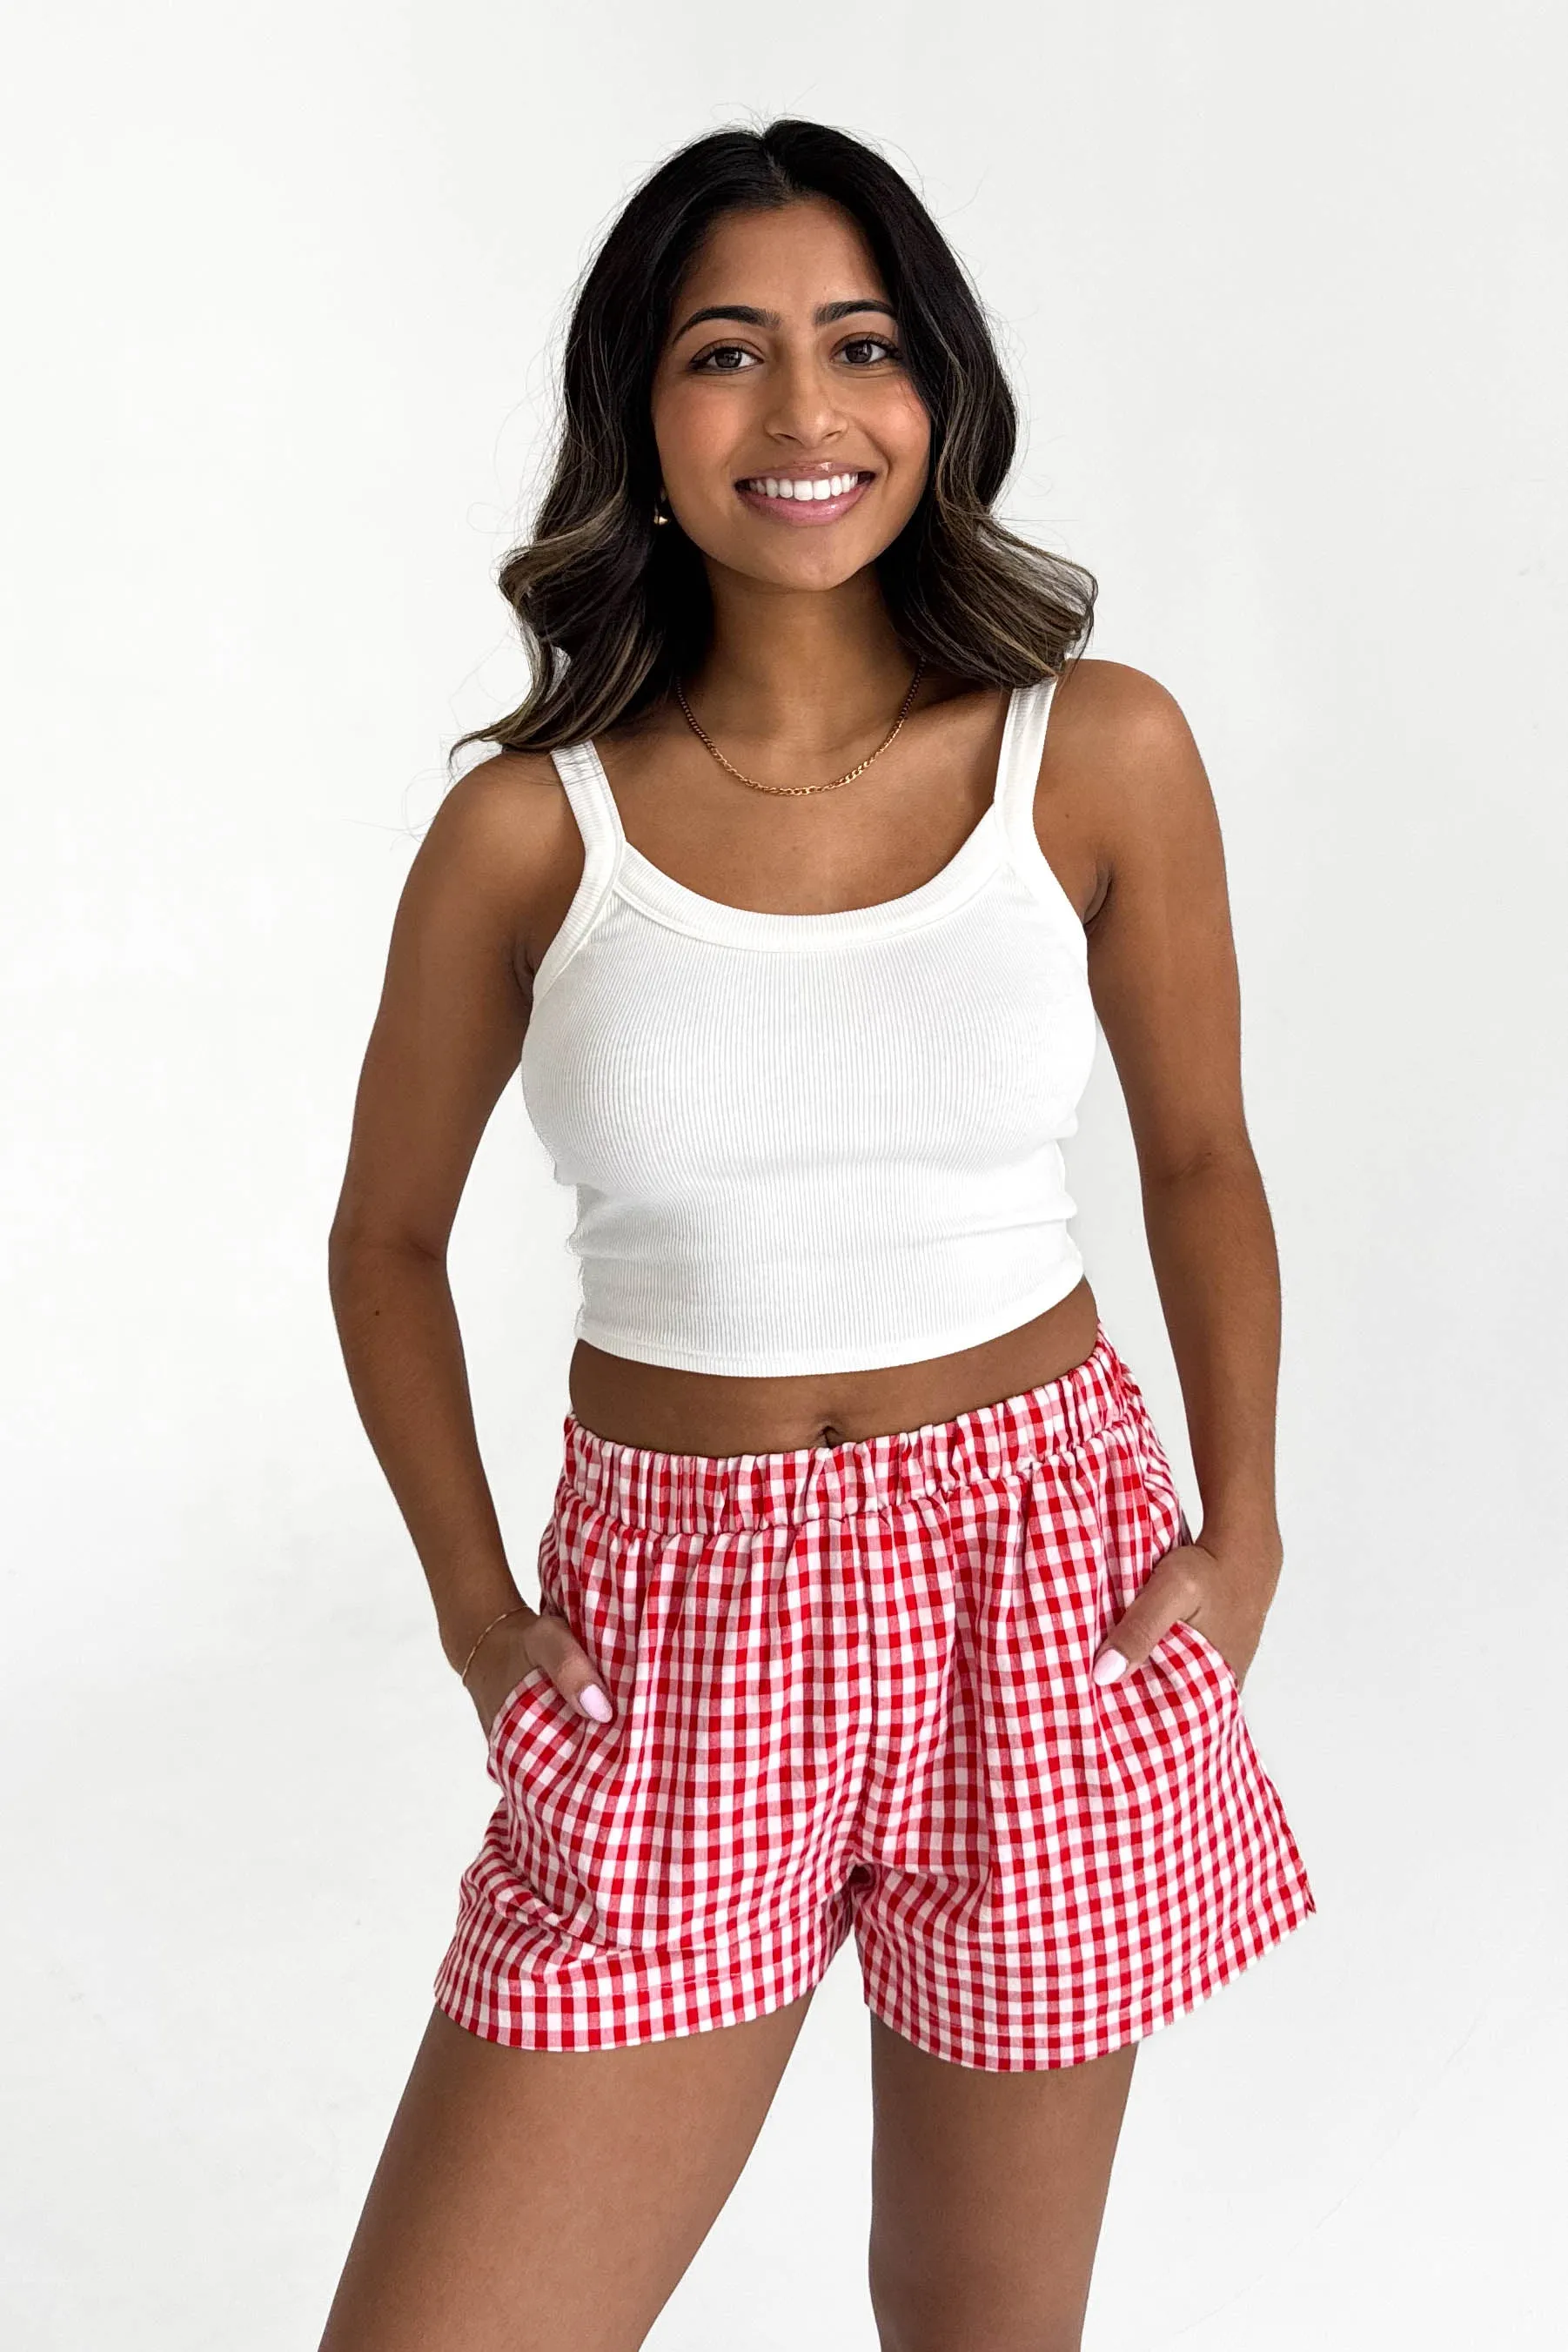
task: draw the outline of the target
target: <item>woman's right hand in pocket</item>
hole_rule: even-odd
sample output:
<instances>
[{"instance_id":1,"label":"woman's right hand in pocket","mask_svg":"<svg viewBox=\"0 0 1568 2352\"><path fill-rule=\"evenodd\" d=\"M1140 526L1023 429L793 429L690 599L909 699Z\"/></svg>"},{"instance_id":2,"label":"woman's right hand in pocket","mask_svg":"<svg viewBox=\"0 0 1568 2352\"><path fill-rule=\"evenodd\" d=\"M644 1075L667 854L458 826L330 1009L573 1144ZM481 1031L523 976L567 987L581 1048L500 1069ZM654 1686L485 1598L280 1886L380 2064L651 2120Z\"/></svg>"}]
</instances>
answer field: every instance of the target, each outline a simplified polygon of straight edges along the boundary
<instances>
[{"instance_id":1,"label":"woman's right hand in pocket","mask_svg":"<svg viewBox=\"0 0 1568 2352\"><path fill-rule=\"evenodd\" d=\"M488 1738L492 1732L505 1700L531 1669L542 1669L579 1712L595 1721L608 1722L615 1713L596 1669L559 1614L548 1611L514 1618L498 1626L474 1660L467 1685Z\"/></svg>"}]
</instances>

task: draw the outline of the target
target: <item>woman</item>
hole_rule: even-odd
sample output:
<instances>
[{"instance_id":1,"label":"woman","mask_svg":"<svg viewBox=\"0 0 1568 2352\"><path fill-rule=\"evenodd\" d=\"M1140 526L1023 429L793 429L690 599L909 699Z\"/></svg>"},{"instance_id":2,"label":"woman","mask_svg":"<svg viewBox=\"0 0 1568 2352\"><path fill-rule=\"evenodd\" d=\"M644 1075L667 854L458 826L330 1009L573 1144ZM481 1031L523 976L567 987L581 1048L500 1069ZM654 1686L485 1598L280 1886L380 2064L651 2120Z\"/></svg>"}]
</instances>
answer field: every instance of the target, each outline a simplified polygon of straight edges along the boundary
<instances>
[{"instance_id":1,"label":"woman","mask_svg":"<svg viewBox=\"0 0 1568 2352\"><path fill-rule=\"evenodd\" d=\"M793 121L704 139L665 163L627 205L584 280L568 335L563 442L535 536L501 575L539 663L531 695L444 802L406 884L363 1075L331 1255L333 1297L357 1403L427 1573L445 1652L475 1702L500 1799L462 1892L430 2019L327 2325L326 2352L639 2345L745 2163L820 1976L853 1932L869 2008L876 2114L870 2294L886 2352L1076 2346L1136 2044L1268 1948L1312 1907L1306 1876L1237 1698L1282 1564L1272 1482L1279 1301L1272 1230L1240 1103L1237 985L1220 842L1204 768L1175 702L1139 671L1080 658L1095 583L995 523L1016 418L975 297L928 214L879 157L833 130ZM529 1111L576 1199L583 1286L560 1477L531 1606L513 1580L479 1457L444 1254L471 1154L519 1059ZM1095 1050L1097 1016L1121 1077L1205 1515L1194 1539L1137 1384L1105 1332L1073 1241L1060 1155Z\"/></svg>"}]
</instances>

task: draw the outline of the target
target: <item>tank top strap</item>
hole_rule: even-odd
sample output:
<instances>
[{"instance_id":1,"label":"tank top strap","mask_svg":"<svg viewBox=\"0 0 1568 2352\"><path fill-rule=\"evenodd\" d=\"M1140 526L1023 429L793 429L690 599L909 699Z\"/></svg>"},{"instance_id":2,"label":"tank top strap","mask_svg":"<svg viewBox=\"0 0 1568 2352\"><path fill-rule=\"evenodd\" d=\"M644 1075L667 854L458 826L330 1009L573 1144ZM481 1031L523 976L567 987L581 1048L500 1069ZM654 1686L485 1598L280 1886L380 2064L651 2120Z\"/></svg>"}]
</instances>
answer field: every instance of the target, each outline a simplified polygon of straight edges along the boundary
<instances>
[{"instance_id":1,"label":"tank top strap","mask_svg":"<svg viewBox=\"0 0 1568 2352\"><path fill-rule=\"evenodd\" d=\"M1058 677L1054 674L1030 686L1013 689L1005 723L994 792L996 815L1013 860L1032 872L1040 856L1033 820L1036 790Z\"/></svg>"},{"instance_id":2,"label":"tank top strap","mask_svg":"<svg viewBox=\"0 0 1568 2352\"><path fill-rule=\"evenodd\" d=\"M624 838L618 811L602 763L593 741L587 740L552 751L551 756L573 809L590 863L613 862Z\"/></svg>"},{"instance_id":3,"label":"tank top strap","mask_svg":"<svg viewBox=\"0 0 1568 2352\"><path fill-rule=\"evenodd\" d=\"M584 873L564 919L534 975L535 995L552 982L590 933L608 902L625 844L617 808L602 764L591 740L553 750L551 756L566 794L584 845Z\"/></svg>"}]
</instances>

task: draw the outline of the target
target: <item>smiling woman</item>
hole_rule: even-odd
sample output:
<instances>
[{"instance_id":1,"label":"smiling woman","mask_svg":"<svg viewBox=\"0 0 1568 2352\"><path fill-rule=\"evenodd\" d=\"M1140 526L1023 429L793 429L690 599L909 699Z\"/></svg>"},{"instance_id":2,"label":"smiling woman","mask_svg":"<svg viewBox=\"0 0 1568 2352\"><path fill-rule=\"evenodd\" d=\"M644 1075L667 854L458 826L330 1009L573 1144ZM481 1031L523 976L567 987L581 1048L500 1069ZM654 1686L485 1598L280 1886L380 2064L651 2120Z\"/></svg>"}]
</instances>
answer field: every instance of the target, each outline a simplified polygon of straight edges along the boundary
<instances>
[{"instance_id":1,"label":"smiling woman","mask_svg":"<svg viewBox=\"0 0 1568 2352\"><path fill-rule=\"evenodd\" d=\"M735 486L742 498L773 519L792 525L817 525L841 518L878 477L876 467L850 463L843 451L815 461L787 452L788 474L767 472L738 478ZM677 350L691 331L710 321L735 321L778 340L785 331L785 320L777 312L747 306L718 303L696 311L678 328L669 341ZM879 299L869 296L819 303L809 312L811 327L818 333L869 313L893 318L892 306ZM852 352L880 354L884 362L897 362L901 354L889 338L863 332L842 340L835 357L858 373L875 370L876 361L851 360ZM749 373L752 368L717 367L718 361L747 360L764 364L740 344L729 343L711 348L689 364L692 373ZM822 226L830 236L837 225L825 205ZM923 450L927 429L922 409L920 434Z\"/></svg>"},{"instance_id":2,"label":"smiling woman","mask_svg":"<svg viewBox=\"0 0 1568 2352\"><path fill-rule=\"evenodd\" d=\"M816 122L779 121L765 135L721 131L671 156L631 197L583 279L562 365L563 427L552 475L529 540L510 553L498 575L533 659L534 683L517 710L456 740L542 752L595 735L651 708L706 652L715 617L705 549L685 526L752 513L790 530L857 518L853 539L828 532L816 554L790 557L781 578L847 576L869 561L901 641L929 663L993 687L1022 686L1058 669L1091 627L1096 583L1084 568L1015 536L992 512L1015 456L1017 415L975 292L960 263L906 182L870 148ZM788 304L749 301L760 238L784 208L794 223L814 222L827 243L791 275ZM807 404L782 446L764 421L782 393ZM817 482L849 470L867 480L818 504ZM842 428L816 429L840 399L847 404ZM643 331L649 319L670 322L660 338Z\"/></svg>"},{"instance_id":3,"label":"smiling woman","mask_svg":"<svg viewBox=\"0 0 1568 2352\"><path fill-rule=\"evenodd\" d=\"M663 477L659 499L693 541L740 576L788 590L837 588L868 569L910 527L929 485L933 424L901 347L888 331L868 331L869 321L898 319L865 233L841 206L820 195L800 195L788 207L790 236L781 243L779 206L733 209L709 231L682 280L674 330L667 338L650 389L649 406ZM773 307L736 301L734 289L773 281Z\"/></svg>"},{"instance_id":4,"label":"smiling woman","mask_svg":"<svg viewBox=\"0 0 1568 2352\"><path fill-rule=\"evenodd\" d=\"M1272 1487L1279 1293L1268 1216L1241 1113L1236 976L1218 831L1201 761L1173 699L1141 672L1080 659L1095 583L996 521L1015 415L973 289L913 192L867 147L821 125L789 122L698 142L637 190L585 278L566 343L563 438L535 533L500 574L535 661L532 687L437 813L400 904L331 1247L333 1297L356 1398L427 1572L444 1647L479 1713L499 1801L462 1881L436 2003L331 2315L325 2352L505 2352L571 2343L625 2352L640 2344L743 2166L816 1984L853 1935L869 2009L875 2115L870 2288L885 2352L1076 2347L1134 2049L1279 1941L1313 1903L1289 1824L1250 1740L1240 1690L1281 1562ZM581 1282L558 1489L538 1549L539 1608L513 1580L476 1441L444 1254L474 1149L513 1075L560 1181L575 1188ZM1071 1226L1065 1156L1102 1026L1122 1081L1205 1510L1195 1539L1137 1381L1103 1328Z\"/></svg>"}]
</instances>

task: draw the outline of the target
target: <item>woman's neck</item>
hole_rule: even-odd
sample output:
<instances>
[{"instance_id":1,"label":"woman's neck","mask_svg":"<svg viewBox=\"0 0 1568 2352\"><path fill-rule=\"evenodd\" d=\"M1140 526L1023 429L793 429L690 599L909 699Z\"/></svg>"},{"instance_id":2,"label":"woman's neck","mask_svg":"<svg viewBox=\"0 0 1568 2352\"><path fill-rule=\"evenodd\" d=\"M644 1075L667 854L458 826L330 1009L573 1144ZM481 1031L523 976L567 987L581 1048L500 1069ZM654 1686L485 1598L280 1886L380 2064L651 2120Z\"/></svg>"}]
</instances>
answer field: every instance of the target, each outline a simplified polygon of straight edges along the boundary
<instances>
[{"instance_id":1,"label":"woman's neck","mask_svg":"<svg viewBox=\"0 0 1568 2352\"><path fill-rule=\"evenodd\" d=\"M730 743L763 742L807 756L828 757L888 727L910 683L911 658L898 638L874 572L864 572L837 588L818 592L782 591L712 569L713 633L700 667L682 683L695 711Z\"/></svg>"}]
</instances>

